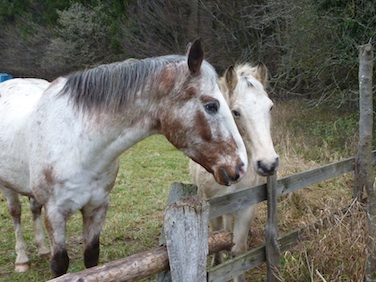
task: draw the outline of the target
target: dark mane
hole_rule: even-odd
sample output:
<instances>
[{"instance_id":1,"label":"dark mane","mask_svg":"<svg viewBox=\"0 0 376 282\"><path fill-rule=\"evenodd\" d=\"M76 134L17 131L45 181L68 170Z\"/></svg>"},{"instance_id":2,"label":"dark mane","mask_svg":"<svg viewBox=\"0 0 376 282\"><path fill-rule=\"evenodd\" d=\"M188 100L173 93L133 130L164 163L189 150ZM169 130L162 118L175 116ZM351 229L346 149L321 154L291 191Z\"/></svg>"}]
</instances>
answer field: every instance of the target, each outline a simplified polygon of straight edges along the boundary
<instances>
[{"instance_id":1,"label":"dark mane","mask_svg":"<svg viewBox=\"0 0 376 282\"><path fill-rule=\"evenodd\" d=\"M124 107L128 101L132 101L138 92L143 92L147 80L150 76L154 77L148 81L153 84L148 87L153 87L159 80L163 67L170 63L176 64L187 59L183 56L171 55L161 57L149 58L141 60L131 59L121 62L103 65L90 69L78 72L68 75L66 83L60 93L63 95L70 95L70 99L77 107L85 110L96 109L109 109L116 111Z\"/></svg>"}]
</instances>

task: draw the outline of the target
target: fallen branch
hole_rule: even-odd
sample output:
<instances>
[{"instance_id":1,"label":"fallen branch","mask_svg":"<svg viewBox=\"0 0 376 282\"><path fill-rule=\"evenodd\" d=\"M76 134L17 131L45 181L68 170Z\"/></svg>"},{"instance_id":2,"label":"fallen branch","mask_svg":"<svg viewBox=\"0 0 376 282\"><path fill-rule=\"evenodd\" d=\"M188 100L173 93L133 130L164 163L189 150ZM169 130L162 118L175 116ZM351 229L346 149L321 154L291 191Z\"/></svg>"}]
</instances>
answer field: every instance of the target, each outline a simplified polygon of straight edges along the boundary
<instances>
[{"instance_id":1,"label":"fallen branch","mask_svg":"<svg viewBox=\"0 0 376 282\"><path fill-rule=\"evenodd\" d=\"M130 256L126 258L110 262L106 264L74 273L69 273L48 281L51 282L80 282L103 281L109 282L114 281L135 281L158 273L169 268L167 251L165 245L151 250ZM215 253L222 250L230 250L232 246L232 234L228 231L221 230L216 232L210 233L208 241L209 249L209 254Z\"/></svg>"}]
</instances>

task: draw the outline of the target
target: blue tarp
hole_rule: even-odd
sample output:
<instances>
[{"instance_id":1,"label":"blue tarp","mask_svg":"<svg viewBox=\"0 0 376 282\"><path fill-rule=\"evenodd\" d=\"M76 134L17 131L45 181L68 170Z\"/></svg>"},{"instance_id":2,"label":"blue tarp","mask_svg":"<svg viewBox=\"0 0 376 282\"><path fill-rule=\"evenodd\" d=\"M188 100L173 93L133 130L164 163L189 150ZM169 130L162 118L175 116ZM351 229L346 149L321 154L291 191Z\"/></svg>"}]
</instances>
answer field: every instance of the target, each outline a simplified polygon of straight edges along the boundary
<instances>
[{"instance_id":1,"label":"blue tarp","mask_svg":"<svg viewBox=\"0 0 376 282\"><path fill-rule=\"evenodd\" d=\"M0 82L4 82L5 81L13 78L13 76L6 73L0 73Z\"/></svg>"}]
</instances>

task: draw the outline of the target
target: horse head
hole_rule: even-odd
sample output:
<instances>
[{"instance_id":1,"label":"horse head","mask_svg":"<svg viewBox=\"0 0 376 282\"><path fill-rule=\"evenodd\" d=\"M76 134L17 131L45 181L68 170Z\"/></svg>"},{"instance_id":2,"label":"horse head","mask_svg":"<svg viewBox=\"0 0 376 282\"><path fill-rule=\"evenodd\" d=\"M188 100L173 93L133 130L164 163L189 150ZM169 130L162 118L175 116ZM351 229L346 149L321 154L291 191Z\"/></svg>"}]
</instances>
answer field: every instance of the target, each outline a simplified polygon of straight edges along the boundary
<instances>
[{"instance_id":1,"label":"horse head","mask_svg":"<svg viewBox=\"0 0 376 282\"><path fill-rule=\"evenodd\" d=\"M177 65L167 65L162 75L159 92L169 92L174 94L167 96L159 113L161 131L172 144L212 174L217 182L224 185L230 185L238 180L244 175L248 164L246 150L229 108L218 86L217 75L213 67L204 60L204 54L200 40L196 40L189 47L186 60Z\"/></svg>"},{"instance_id":2,"label":"horse head","mask_svg":"<svg viewBox=\"0 0 376 282\"><path fill-rule=\"evenodd\" d=\"M247 64L240 65L235 67L229 67L226 71L224 76L221 80L220 85L227 100L240 133L247 147L249 160L259 175L266 176L274 174L279 164L279 158L274 149L270 131L271 117L271 111L273 107L273 103L267 94L265 90L268 80L268 71L266 67L263 63L259 63L257 66L253 67Z\"/></svg>"}]
</instances>

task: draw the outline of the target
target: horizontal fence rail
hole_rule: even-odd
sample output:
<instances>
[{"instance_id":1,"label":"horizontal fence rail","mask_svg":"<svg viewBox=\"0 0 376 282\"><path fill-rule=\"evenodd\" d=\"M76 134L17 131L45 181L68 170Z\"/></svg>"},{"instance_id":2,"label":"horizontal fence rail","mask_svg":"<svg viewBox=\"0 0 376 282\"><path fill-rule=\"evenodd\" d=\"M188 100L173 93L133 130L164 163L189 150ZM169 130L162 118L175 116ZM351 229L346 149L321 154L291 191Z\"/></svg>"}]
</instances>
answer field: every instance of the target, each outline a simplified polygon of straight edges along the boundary
<instances>
[{"instance_id":1,"label":"horizontal fence rail","mask_svg":"<svg viewBox=\"0 0 376 282\"><path fill-rule=\"evenodd\" d=\"M286 177L277 180L277 195L279 196L284 195L317 183L337 177L354 170L354 164L355 158L353 157L343 160L327 165L309 170ZM231 213L248 206L253 205L266 200L266 184L262 184L257 186L232 193L212 198L208 200L210 207L209 218L215 218L224 214ZM376 164L376 149L372 153L372 163Z\"/></svg>"}]
</instances>

